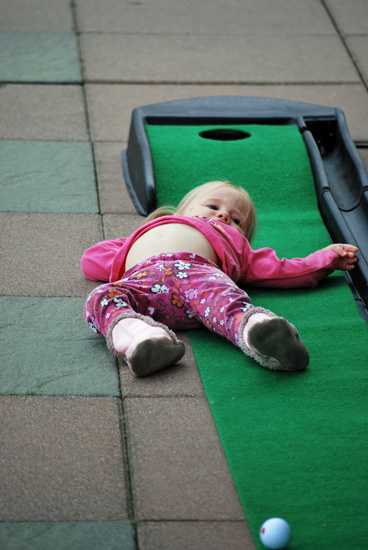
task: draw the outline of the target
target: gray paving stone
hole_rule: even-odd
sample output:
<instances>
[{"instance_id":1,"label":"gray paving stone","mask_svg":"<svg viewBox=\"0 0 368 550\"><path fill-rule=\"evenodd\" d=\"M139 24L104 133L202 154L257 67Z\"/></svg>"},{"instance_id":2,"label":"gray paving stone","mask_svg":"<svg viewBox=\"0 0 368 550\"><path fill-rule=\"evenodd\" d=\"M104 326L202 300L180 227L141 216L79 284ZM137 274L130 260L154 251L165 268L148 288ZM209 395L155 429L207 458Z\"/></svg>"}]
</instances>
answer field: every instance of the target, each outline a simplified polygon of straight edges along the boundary
<instances>
[{"instance_id":1,"label":"gray paving stone","mask_svg":"<svg viewBox=\"0 0 368 550\"><path fill-rule=\"evenodd\" d=\"M200 376L198 371L188 335L186 333L177 331L177 335L180 340L184 342L186 349L185 355L181 361L173 366L148 377L138 379L132 376L124 363L120 364L119 372L121 385L121 393L123 397L168 397L180 396L203 397L205 396Z\"/></svg>"},{"instance_id":2,"label":"gray paving stone","mask_svg":"<svg viewBox=\"0 0 368 550\"><path fill-rule=\"evenodd\" d=\"M138 520L243 520L244 517L212 418L206 399L196 398L129 398L124 401L128 420L128 440L132 461L134 484L136 515Z\"/></svg>"},{"instance_id":3,"label":"gray paving stone","mask_svg":"<svg viewBox=\"0 0 368 550\"><path fill-rule=\"evenodd\" d=\"M0 141L0 162L2 169L0 176L0 210L5 211L44 212L98 213L98 204L95 180L93 158L90 143L77 143L13 141Z\"/></svg>"},{"instance_id":4,"label":"gray paving stone","mask_svg":"<svg viewBox=\"0 0 368 550\"><path fill-rule=\"evenodd\" d=\"M124 467L119 420L120 413L119 400L112 398L11 397L4 396L0 398L0 414L1 418L0 447L1 464L0 475L0 522L50 522L111 521L127 519L127 492L124 480Z\"/></svg>"},{"instance_id":5,"label":"gray paving stone","mask_svg":"<svg viewBox=\"0 0 368 550\"><path fill-rule=\"evenodd\" d=\"M86 85L88 107L93 141L127 141L128 137L132 110L136 107L173 100L197 97L220 96L247 96L279 98L341 108L346 116L351 135L356 142L368 142L368 127L366 123L368 116L368 96L363 84L348 85L274 86L201 86L189 85L185 86L175 85L146 86L142 85L109 85Z\"/></svg>"},{"instance_id":6,"label":"gray paving stone","mask_svg":"<svg viewBox=\"0 0 368 550\"><path fill-rule=\"evenodd\" d=\"M291 2L287 0L278 0L276 10L272 10L268 0L229 0L225 3L220 0L210 0L204 1L188 0L184 3L179 1L156 0L150 3L115 0L106 0L102 3L97 0L77 0L78 27L83 32L122 33L149 33L154 32L160 34L213 34L217 35L242 34L252 32L262 32L304 35L310 33L317 34L336 33L325 10L318 0L310 0L306 3L302 0Z\"/></svg>"},{"instance_id":7,"label":"gray paving stone","mask_svg":"<svg viewBox=\"0 0 368 550\"><path fill-rule=\"evenodd\" d=\"M131 215L124 214L122 215L113 215L107 214L103 216L104 236L105 239L115 239L123 237L128 237L137 229L143 224L145 218L137 214Z\"/></svg>"},{"instance_id":8,"label":"gray paving stone","mask_svg":"<svg viewBox=\"0 0 368 550\"><path fill-rule=\"evenodd\" d=\"M2 106L0 110L0 139L38 140L47 141L53 140L58 141L88 141L88 136L82 86L74 85L9 85L0 86L0 102Z\"/></svg>"},{"instance_id":9,"label":"gray paving stone","mask_svg":"<svg viewBox=\"0 0 368 550\"><path fill-rule=\"evenodd\" d=\"M70 0L40 0L31 0L26 2L23 0L1 0L1 8L0 31L21 32L71 32L73 28L72 13L70 5Z\"/></svg>"},{"instance_id":10,"label":"gray paving stone","mask_svg":"<svg viewBox=\"0 0 368 550\"><path fill-rule=\"evenodd\" d=\"M255 550L256 547L246 522L235 521L231 522L224 521L218 522L143 522L138 525L138 540L140 550L185 550L197 548L201 550Z\"/></svg>"},{"instance_id":11,"label":"gray paving stone","mask_svg":"<svg viewBox=\"0 0 368 550\"><path fill-rule=\"evenodd\" d=\"M359 76L338 36L308 36L257 34L230 35L226 36L227 47L223 48L223 41L212 35L110 34L86 34L81 36L82 54L85 64L85 76L87 81L104 81L144 83L174 82L181 83L302 83L314 84L318 82L331 83L359 82Z\"/></svg>"},{"instance_id":12,"label":"gray paving stone","mask_svg":"<svg viewBox=\"0 0 368 550\"><path fill-rule=\"evenodd\" d=\"M137 212L131 201L123 178L121 154L126 147L126 143L97 143L94 147L95 151L96 167L98 182L100 209L101 214L111 213L112 214L122 213L127 214L133 214Z\"/></svg>"},{"instance_id":13,"label":"gray paving stone","mask_svg":"<svg viewBox=\"0 0 368 550\"><path fill-rule=\"evenodd\" d=\"M349 45L358 64L359 68L362 72L366 83L368 86L368 62L367 58L368 46L368 30L366 36L353 36L348 38L347 42ZM366 7L367 11L367 15L366 19L368 20L368 4Z\"/></svg>"},{"instance_id":14,"label":"gray paving stone","mask_svg":"<svg viewBox=\"0 0 368 550\"><path fill-rule=\"evenodd\" d=\"M368 27L367 4L366 0L351 0L347 2L344 0L324 0L333 17L344 34L368 34Z\"/></svg>"},{"instance_id":15,"label":"gray paving stone","mask_svg":"<svg viewBox=\"0 0 368 550\"><path fill-rule=\"evenodd\" d=\"M119 396L119 387L116 362L106 347L104 338L93 333L84 321L83 314L84 299L68 298L46 298L0 297L0 305L2 321L2 366L0 370L0 394L25 395L32 393L39 395L106 396Z\"/></svg>"},{"instance_id":16,"label":"gray paving stone","mask_svg":"<svg viewBox=\"0 0 368 550\"><path fill-rule=\"evenodd\" d=\"M0 213L0 225L2 229L0 236L0 241L3 259L0 264L1 296L25 296L86 297L92 289L96 287L98 283L85 279L80 267L80 258L86 249L102 239L102 234L100 217L96 215L78 214L40 214L18 213Z\"/></svg>"},{"instance_id":17,"label":"gray paving stone","mask_svg":"<svg viewBox=\"0 0 368 550\"><path fill-rule=\"evenodd\" d=\"M78 44L74 33L34 33L0 32L0 82L31 82L80 83L82 79L79 62Z\"/></svg>"},{"instance_id":18,"label":"gray paving stone","mask_svg":"<svg viewBox=\"0 0 368 550\"><path fill-rule=\"evenodd\" d=\"M135 550L133 527L129 521L77 522L53 523L46 522L38 523L0 523L0 546L5 550L59 550L100 550L104 548L111 550Z\"/></svg>"}]
</instances>

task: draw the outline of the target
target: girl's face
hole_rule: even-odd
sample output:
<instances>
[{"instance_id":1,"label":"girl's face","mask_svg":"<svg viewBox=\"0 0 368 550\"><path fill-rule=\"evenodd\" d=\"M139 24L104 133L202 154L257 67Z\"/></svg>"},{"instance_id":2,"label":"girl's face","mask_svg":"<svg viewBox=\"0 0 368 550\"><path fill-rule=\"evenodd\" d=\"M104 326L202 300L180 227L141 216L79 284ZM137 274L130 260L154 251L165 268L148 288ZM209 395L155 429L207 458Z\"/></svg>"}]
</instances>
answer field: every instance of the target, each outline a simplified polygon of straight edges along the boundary
<instances>
[{"instance_id":1,"label":"girl's face","mask_svg":"<svg viewBox=\"0 0 368 550\"><path fill-rule=\"evenodd\" d=\"M180 214L184 216L192 217L196 216L210 218L215 218L224 223L236 229L240 234L245 235L245 223L246 221L242 212L243 198L236 189L224 186L216 188L211 191L208 191L193 198L193 199Z\"/></svg>"}]
</instances>

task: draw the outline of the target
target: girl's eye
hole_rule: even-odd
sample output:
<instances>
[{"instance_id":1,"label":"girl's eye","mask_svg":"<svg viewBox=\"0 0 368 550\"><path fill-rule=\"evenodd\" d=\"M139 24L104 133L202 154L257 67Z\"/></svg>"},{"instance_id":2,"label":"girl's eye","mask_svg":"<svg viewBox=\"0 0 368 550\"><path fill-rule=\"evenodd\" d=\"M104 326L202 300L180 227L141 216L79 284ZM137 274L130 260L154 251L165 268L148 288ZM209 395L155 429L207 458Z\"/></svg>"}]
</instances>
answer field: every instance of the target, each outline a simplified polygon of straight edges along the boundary
<instances>
[{"instance_id":1,"label":"girl's eye","mask_svg":"<svg viewBox=\"0 0 368 550\"><path fill-rule=\"evenodd\" d=\"M232 220L236 225L240 225L240 220L235 218L232 218Z\"/></svg>"},{"instance_id":2,"label":"girl's eye","mask_svg":"<svg viewBox=\"0 0 368 550\"><path fill-rule=\"evenodd\" d=\"M209 205L206 206L210 209L217 210L217 207L214 205L209 204Z\"/></svg>"}]
</instances>

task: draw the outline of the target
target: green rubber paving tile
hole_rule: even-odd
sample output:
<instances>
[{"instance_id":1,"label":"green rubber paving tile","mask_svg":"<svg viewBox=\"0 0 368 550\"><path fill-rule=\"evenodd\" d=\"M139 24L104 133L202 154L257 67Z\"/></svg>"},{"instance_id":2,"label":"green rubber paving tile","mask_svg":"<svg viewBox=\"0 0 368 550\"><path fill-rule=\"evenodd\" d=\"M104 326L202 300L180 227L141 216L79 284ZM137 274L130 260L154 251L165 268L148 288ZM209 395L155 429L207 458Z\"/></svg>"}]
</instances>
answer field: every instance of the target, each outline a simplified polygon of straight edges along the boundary
<instances>
[{"instance_id":1,"label":"green rubber paving tile","mask_svg":"<svg viewBox=\"0 0 368 550\"><path fill-rule=\"evenodd\" d=\"M20 33L0 32L0 82L41 82L72 83L81 83L82 79L79 62L79 56L76 36L72 33Z\"/></svg>"},{"instance_id":2,"label":"green rubber paving tile","mask_svg":"<svg viewBox=\"0 0 368 550\"><path fill-rule=\"evenodd\" d=\"M75 549L82 550L100 550L104 548L110 550L135 550L133 527L129 521L114 521L116 522L40 523L0 523L0 547L9 550L71 550Z\"/></svg>"},{"instance_id":3,"label":"green rubber paving tile","mask_svg":"<svg viewBox=\"0 0 368 550\"><path fill-rule=\"evenodd\" d=\"M6 141L0 141L0 164L2 168L0 175L0 211L27 212L45 212L98 213L98 205L91 145L87 143L46 142L32 141Z\"/></svg>"},{"instance_id":4,"label":"green rubber paving tile","mask_svg":"<svg viewBox=\"0 0 368 550\"><path fill-rule=\"evenodd\" d=\"M2 337L1 344L0 393L4 395L25 395L29 394L42 395L105 396L119 396L119 386L115 360L108 352L104 338L97 336L85 323L83 315L84 298L41 298L1 297L0 301Z\"/></svg>"}]
</instances>

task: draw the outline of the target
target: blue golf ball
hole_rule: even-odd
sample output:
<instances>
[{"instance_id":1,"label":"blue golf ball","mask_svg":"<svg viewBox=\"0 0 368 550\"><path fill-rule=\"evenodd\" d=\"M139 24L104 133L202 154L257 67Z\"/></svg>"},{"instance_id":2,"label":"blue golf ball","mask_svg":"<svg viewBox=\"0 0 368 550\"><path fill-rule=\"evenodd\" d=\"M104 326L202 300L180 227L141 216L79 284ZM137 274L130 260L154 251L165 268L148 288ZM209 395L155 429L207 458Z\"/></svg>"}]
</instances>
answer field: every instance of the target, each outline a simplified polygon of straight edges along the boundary
<instances>
[{"instance_id":1,"label":"blue golf ball","mask_svg":"<svg viewBox=\"0 0 368 550\"><path fill-rule=\"evenodd\" d=\"M281 550L286 548L289 543L291 539L291 529L289 525L284 519L280 518L270 518L264 522L261 526L259 534L261 541L266 548L272 550Z\"/></svg>"}]
</instances>

